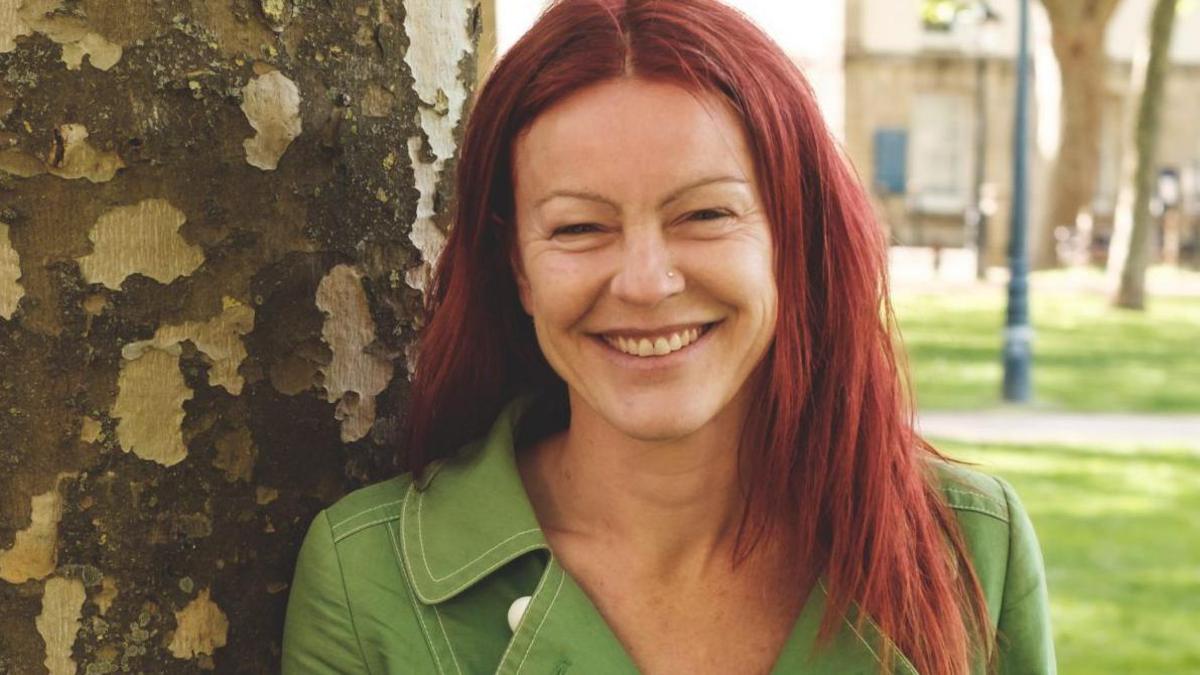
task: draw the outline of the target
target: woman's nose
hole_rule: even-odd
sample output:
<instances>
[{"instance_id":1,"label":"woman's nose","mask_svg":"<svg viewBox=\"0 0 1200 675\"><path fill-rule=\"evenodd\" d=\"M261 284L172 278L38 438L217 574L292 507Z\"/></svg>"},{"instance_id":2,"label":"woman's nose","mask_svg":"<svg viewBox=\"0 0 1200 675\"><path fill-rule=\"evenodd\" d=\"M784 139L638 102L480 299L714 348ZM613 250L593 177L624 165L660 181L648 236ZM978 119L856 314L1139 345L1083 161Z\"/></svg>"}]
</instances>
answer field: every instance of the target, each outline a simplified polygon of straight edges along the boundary
<instances>
[{"instance_id":1,"label":"woman's nose","mask_svg":"<svg viewBox=\"0 0 1200 675\"><path fill-rule=\"evenodd\" d=\"M681 291L685 285L681 272L673 266L671 253L661 233L626 239L611 286L612 294L632 304L653 305Z\"/></svg>"}]
</instances>

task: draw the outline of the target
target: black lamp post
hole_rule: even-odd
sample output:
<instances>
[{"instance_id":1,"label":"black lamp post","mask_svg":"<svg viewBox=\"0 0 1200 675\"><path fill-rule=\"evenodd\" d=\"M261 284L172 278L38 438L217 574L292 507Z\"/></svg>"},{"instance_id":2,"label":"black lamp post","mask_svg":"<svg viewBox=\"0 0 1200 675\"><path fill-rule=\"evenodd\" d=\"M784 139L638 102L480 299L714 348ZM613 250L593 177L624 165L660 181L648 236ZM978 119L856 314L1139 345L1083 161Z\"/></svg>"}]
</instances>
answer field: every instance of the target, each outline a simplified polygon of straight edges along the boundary
<instances>
[{"instance_id":1,"label":"black lamp post","mask_svg":"<svg viewBox=\"0 0 1200 675\"><path fill-rule=\"evenodd\" d=\"M1029 260L1027 234L1029 205L1028 201L1029 127L1028 95L1029 81L1029 0L1020 0L1019 42L1016 67L1016 104L1013 144L1013 189L1009 254L1010 277L1004 336L1003 359L1004 366L1003 395L1007 402L1029 402L1032 392L1031 375L1033 331L1029 318Z\"/></svg>"}]
</instances>

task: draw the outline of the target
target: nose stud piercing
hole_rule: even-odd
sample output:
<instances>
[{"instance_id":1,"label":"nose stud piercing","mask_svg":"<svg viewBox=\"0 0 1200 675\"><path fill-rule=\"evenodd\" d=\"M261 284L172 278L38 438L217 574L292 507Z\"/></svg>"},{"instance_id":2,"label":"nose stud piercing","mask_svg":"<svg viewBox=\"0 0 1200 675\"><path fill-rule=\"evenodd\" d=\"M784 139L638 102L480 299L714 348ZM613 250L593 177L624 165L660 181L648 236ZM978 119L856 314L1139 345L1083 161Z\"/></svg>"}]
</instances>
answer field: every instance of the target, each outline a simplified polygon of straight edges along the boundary
<instances>
[{"instance_id":1,"label":"nose stud piercing","mask_svg":"<svg viewBox=\"0 0 1200 675\"><path fill-rule=\"evenodd\" d=\"M673 278L675 277L675 273L673 271L670 271L666 273L668 278Z\"/></svg>"}]
</instances>

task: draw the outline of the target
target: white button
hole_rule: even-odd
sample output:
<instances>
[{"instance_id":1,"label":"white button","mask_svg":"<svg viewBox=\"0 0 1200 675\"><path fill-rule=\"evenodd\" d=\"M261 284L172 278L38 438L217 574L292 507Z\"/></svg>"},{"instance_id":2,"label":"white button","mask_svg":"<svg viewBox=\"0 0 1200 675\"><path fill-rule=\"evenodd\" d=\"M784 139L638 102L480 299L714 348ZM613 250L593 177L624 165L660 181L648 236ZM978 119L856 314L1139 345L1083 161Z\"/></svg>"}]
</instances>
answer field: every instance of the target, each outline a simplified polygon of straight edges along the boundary
<instances>
[{"instance_id":1,"label":"white button","mask_svg":"<svg viewBox=\"0 0 1200 675\"><path fill-rule=\"evenodd\" d=\"M518 624L526 611L531 600L531 596L522 596L515 600L510 607L507 614L507 619L511 630L515 632Z\"/></svg>"}]
</instances>

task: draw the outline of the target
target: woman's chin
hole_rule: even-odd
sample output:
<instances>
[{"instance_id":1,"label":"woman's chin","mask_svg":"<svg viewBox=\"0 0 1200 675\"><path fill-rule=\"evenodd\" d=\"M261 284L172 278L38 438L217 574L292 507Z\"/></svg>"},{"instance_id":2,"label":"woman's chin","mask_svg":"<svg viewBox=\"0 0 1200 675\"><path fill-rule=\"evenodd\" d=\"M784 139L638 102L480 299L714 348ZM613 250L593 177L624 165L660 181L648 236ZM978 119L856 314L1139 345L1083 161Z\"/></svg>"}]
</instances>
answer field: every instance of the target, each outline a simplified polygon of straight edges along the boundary
<instances>
[{"instance_id":1,"label":"woman's chin","mask_svg":"<svg viewBox=\"0 0 1200 675\"><path fill-rule=\"evenodd\" d=\"M571 398L572 420L582 422L585 428L608 427L624 436L638 441L662 443L685 439L714 424L728 405L715 393L720 387L711 382L700 385L693 384L639 389L620 387L605 388L597 387L585 392L572 389Z\"/></svg>"},{"instance_id":2,"label":"woman's chin","mask_svg":"<svg viewBox=\"0 0 1200 675\"><path fill-rule=\"evenodd\" d=\"M621 409L607 416L609 424L628 437L645 442L668 442L685 438L693 434L705 426L714 416L704 414L694 406L665 409L661 407L651 410L632 412Z\"/></svg>"}]
</instances>

